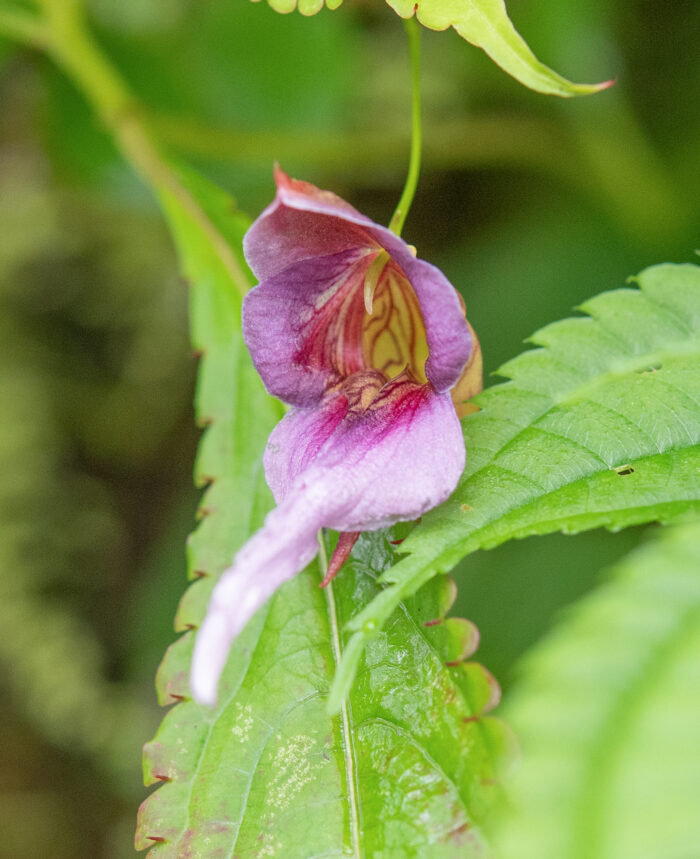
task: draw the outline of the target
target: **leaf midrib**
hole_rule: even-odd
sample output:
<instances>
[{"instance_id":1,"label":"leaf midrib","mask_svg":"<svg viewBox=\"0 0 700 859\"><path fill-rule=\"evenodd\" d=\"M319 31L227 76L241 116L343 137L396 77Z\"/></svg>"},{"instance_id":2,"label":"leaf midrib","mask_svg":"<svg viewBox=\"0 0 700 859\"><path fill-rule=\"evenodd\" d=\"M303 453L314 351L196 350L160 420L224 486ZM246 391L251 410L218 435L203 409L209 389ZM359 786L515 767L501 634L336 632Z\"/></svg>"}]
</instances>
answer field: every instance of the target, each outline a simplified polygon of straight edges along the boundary
<instances>
[{"instance_id":1,"label":"leaf midrib","mask_svg":"<svg viewBox=\"0 0 700 859\"><path fill-rule=\"evenodd\" d=\"M350 822L351 846L355 859L362 859L361 838L361 813L359 803L359 786L357 780L357 768L352 719L351 704L348 696L342 702L340 712L342 727L342 748L345 771L346 791ZM332 651L337 672L342 660L342 644L333 581L324 588L328 618L329 630ZM321 578L325 577L326 560L325 543L321 532L319 538Z\"/></svg>"}]
</instances>

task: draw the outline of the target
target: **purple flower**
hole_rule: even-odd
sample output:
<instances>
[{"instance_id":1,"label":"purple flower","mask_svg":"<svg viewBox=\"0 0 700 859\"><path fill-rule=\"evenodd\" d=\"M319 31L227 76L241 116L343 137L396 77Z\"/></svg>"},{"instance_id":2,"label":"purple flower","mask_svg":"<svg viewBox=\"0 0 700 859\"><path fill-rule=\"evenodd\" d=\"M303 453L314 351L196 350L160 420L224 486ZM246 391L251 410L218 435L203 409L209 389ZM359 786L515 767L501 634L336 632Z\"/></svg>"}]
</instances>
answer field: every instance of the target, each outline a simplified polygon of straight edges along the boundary
<instances>
[{"instance_id":1,"label":"purple flower","mask_svg":"<svg viewBox=\"0 0 700 859\"><path fill-rule=\"evenodd\" d=\"M201 703L214 704L217 687L232 642L255 612L286 581L302 570L318 552L317 533L322 526L342 532L324 584L337 572L360 532L415 518L445 500L453 491L466 463L458 412L464 402L481 389L481 357L478 341L465 319L460 296L437 268L415 257L415 251L389 230L371 221L335 195L291 178L277 168L275 200L252 225L243 242L246 256L260 283L244 298L242 331L254 363L269 393L293 406L271 434L264 456L265 475L277 502L261 529L244 545L216 585L194 649L191 682L193 697Z\"/></svg>"}]
</instances>

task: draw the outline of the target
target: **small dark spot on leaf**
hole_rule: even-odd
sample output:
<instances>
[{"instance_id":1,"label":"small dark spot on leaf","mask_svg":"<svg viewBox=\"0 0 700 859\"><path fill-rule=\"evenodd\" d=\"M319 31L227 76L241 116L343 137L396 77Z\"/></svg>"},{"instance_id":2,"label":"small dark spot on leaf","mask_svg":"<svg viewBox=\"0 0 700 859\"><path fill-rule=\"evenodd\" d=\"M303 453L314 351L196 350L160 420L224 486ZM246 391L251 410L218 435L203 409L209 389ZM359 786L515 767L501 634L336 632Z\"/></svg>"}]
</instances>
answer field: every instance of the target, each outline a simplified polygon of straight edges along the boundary
<instances>
[{"instance_id":1,"label":"small dark spot on leaf","mask_svg":"<svg viewBox=\"0 0 700 859\"><path fill-rule=\"evenodd\" d=\"M443 618L437 618L424 622L424 626L429 627L437 625L443 622Z\"/></svg>"},{"instance_id":2,"label":"small dark spot on leaf","mask_svg":"<svg viewBox=\"0 0 700 859\"><path fill-rule=\"evenodd\" d=\"M205 571L201 570L195 570L192 575L193 575L193 578L204 578L209 576L209 573Z\"/></svg>"},{"instance_id":3,"label":"small dark spot on leaf","mask_svg":"<svg viewBox=\"0 0 700 859\"><path fill-rule=\"evenodd\" d=\"M614 471L620 476L625 476L634 473L635 469L631 464L626 464L614 468Z\"/></svg>"},{"instance_id":4,"label":"small dark spot on leaf","mask_svg":"<svg viewBox=\"0 0 700 859\"><path fill-rule=\"evenodd\" d=\"M462 845L473 840L473 833L471 833L471 824L464 822L463 824L449 833L449 839L457 844Z\"/></svg>"},{"instance_id":5,"label":"small dark spot on leaf","mask_svg":"<svg viewBox=\"0 0 700 859\"><path fill-rule=\"evenodd\" d=\"M399 545L404 542L405 537L397 540L389 540L388 542L392 545Z\"/></svg>"},{"instance_id":6,"label":"small dark spot on leaf","mask_svg":"<svg viewBox=\"0 0 700 859\"><path fill-rule=\"evenodd\" d=\"M481 717L478 715L472 715L467 717L463 717L462 721L465 723L470 723L477 722Z\"/></svg>"},{"instance_id":7,"label":"small dark spot on leaf","mask_svg":"<svg viewBox=\"0 0 700 859\"><path fill-rule=\"evenodd\" d=\"M447 661L443 664L447 667L456 667L460 665L462 661L463 660L456 660L452 661Z\"/></svg>"},{"instance_id":8,"label":"small dark spot on leaf","mask_svg":"<svg viewBox=\"0 0 700 859\"><path fill-rule=\"evenodd\" d=\"M171 698L175 699L176 702L181 702L187 700L186 696L169 692Z\"/></svg>"},{"instance_id":9,"label":"small dark spot on leaf","mask_svg":"<svg viewBox=\"0 0 700 859\"><path fill-rule=\"evenodd\" d=\"M153 773L154 778L155 778L160 781L164 782L168 782L172 781L171 777L161 774Z\"/></svg>"},{"instance_id":10,"label":"small dark spot on leaf","mask_svg":"<svg viewBox=\"0 0 700 859\"><path fill-rule=\"evenodd\" d=\"M470 512L471 512L473 508L469 505L465 503L461 505L460 506L460 510L465 513Z\"/></svg>"},{"instance_id":11,"label":"small dark spot on leaf","mask_svg":"<svg viewBox=\"0 0 700 859\"><path fill-rule=\"evenodd\" d=\"M167 840L163 837L157 836L147 836L146 838L151 841L159 843L165 843L166 841Z\"/></svg>"}]
</instances>

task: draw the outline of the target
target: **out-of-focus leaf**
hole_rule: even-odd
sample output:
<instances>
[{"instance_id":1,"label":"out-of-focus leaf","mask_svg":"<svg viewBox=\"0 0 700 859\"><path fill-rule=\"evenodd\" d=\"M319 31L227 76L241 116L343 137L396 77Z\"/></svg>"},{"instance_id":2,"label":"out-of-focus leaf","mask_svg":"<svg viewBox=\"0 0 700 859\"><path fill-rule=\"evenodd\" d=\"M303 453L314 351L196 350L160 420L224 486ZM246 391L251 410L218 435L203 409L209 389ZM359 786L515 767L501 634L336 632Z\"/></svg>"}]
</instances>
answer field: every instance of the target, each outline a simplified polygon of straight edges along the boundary
<instances>
[{"instance_id":1,"label":"out-of-focus leaf","mask_svg":"<svg viewBox=\"0 0 700 859\"><path fill-rule=\"evenodd\" d=\"M188 678L194 628L201 622L214 580L272 505L260 462L268 433L281 414L281 406L265 394L242 342L239 325L240 296L202 228L173 198L165 201L191 289L193 345L202 353L197 400L197 417L206 427L197 462L197 481L208 486L201 506L202 522L189 543L189 568L196 581L187 591L178 613L177 628L188 631L169 649L157 678L160 702L175 705L145 752L146 783L166 782L142 804L136 843L162 857L197 855L286 856L398 855L446 859L459 849L466 857L483 855L489 822L500 797L499 776L511 744L503 723L485 715L499 700L498 686L485 669L469 660L479 640L473 625L455 618L443 619L454 598L454 586L445 578L430 582L415 600L398 606L392 622L368 649L360 683L339 718L327 715L326 698L344 646L341 627L381 590L375 581L393 562L393 551L382 533L364 537L342 575L324 592L317 587L321 576L316 564L287 584L251 622L234 646L220 686L220 703L215 709L202 708L189 699ZM180 173L184 185L238 257L245 221L233 211L231 200L188 173Z\"/></svg>"},{"instance_id":2,"label":"out-of-focus leaf","mask_svg":"<svg viewBox=\"0 0 700 859\"><path fill-rule=\"evenodd\" d=\"M602 526L617 529L641 522L670 520L700 506L700 268L693 265L661 265L646 270L637 279L640 289L624 289L602 294L583 305L590 318L564 320L544 328L531 338L541 348L527 352L505 365L500 372L513 380L484 392L476 401L482 411L463 421L469 463L461 482L450 500L425 516L422 524L402 545L408 556L382 578L391 585L349 624L357 636L336 680L333 702L336 706L351 683L363 639L367 641L394 611L395 606L437 573L449 570L458 560L476 549L493 547L509 539L558 531L571 533Z\"/></svg>"},{"instance_id":3,"label":"out-of-focus leaf","mask_svg":"<svg viewBox=\"0 0 700 859\"><path fill-rule=\"evenodd\" d=\"M292 12L296 9L303 15L307 16L311 16L316 14L324 8L324 1L327 8L332 10L336 9L342 4L342 0L268 0L269 5L276 11L280 13L285 14Z\"/></svg>"},{"instance_id":4,"label":"out-of-focus leaf","mask_svg":"<svg viewBox=\"0 0 700 859\"><path fill-rule=\"evenodd\" d=\"M632 553L614 569L613 578L579 605L525 661L522 678L508 707L524 753L514 784L514 810L501 831L499 859L538 859L555 855L559 859L619 859L691 857L700 838L700 788L698 711L700 707L700 524L696 521L661 532L657 539Z\"/></svg>"}]
</instances>

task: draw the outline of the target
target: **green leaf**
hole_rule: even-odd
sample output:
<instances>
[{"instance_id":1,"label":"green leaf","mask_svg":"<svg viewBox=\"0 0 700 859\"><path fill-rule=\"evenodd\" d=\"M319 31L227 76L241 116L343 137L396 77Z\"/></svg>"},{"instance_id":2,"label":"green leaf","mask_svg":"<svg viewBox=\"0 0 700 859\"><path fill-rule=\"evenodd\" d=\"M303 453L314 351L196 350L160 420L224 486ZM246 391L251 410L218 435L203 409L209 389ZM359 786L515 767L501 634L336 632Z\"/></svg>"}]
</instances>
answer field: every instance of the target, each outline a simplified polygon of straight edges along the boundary
<instances>
[{"instance_id":1,"label":"green leaf","mask_svg":"<svg viewBox=\"0 0 700 859\"><path fill-rule=\"evenodd\" d=\"M503 0L412 0L387 0L390 6L403 18L408 19L414 14L423 25L433 30L442 30L453 27L462 38L485 51L494 62L523 85L539 92L565 97L590 94L611 86L611 81L595 84L577 84L569 81L539 61L516 30L508 16Z\"/></svg>"},{"instance_id":2,"label":"green leaf","mask_svg":"<svg viewBox=\"0 0 700 859\"><path fill-rule=\"evenodd\" d=\"M136 847L152 847L158 857L238 855L300 857L322 855L451 857L458 848L465 857L482 855L492 814L500 799L499 776L512 744L501 721L485 715L499 700L498 685L480 665L469 660L479 640L473 625L455 618L443 619L454 598L454 585L445 577L429 583L415 599L398 606L390 624L368 647L360 682L338 718L327 714L327 694L345 643L341 627L381 591L376 580L395 559L385 534L366 535L334 584L322 591L316 563L285 586L255 617L234 645L221 685L218 708L202 708L189 699L188 679L194 629L201 621L213 583L243 541L259 526L271 503L260 460L270 430L282 413L279 405L265 394L243 345L239 328L240 297L209 238L213 227L238 251L245 220L233 213L231 200L188 173L181 180L200 206L196 219L173 198L165 202L192 291L192 332L194 347L202 353L197 400L197 419L206 426L195 470L199 484L209 485L202 503L202 519L189 544L189 569L195 581L183 597L176 624L185 634L168 650L156 680L160 702L172 705L154 739L145 749L144 766L146 783L164 782L141 806Z\"/></svg>"},{"instance_id":3,"label":"green leaf","mask_svg":"<svg viewBox=\"0 0 700 859\"><path fill-rule=\"evenodd\" d=\"M269 6L276 11L283 14L287 14L293 12L296 8L302 15L309 16L313 16L322 10L324 6L324 0L268 0ZM333 10L338 8L342 4L342 0L325 0L325 4L328 9ZM257 3L257 0L252 1Z\"/></svg>"},{"instance_id":4,"label":"green leaf","mask_svg":"<svg viewBox=\"0 0 700 859\"><path fill-rule=\"evenodd\" d=\"M603 526L613 529L655 520L668 521L700 505L700 267L668 264L648 269L636 278L640 289L622 289L597 296L582 307L590 316L553 323L533 336L532 342L543 348L527 351L499 371L513 380L485 391L476 401L482 410L463 422L468 463L460 484L449 501L429 513L401 548L408 555L382 578L389 586L348 625L356 634L335 681L331 705L336 708L351 685L362 646L383 625L399 603L436 574L450 570L458 560L477 549L493 547L509 539L562 530L567 533Z\"/></svg>"},{"instance_id":5,"label":"green leaf","mask_svg":"<svg viewBox=\"0 0 700 859\"><path fill-rule=\"evenodd\" d=\"M485 51L497 65L525 86L542 93L568 97L591 94L609 87L614 81L592 84L579 84L571 82L540 62L516 30L508 16L503 0L413 0L387 0L388 4L405 20L415 15L420 22L429 29L441 31L453 27L462 38ZM314 15L323 9L324 0L267 0L269 5L278 12L285 14L298 9L302 15ZM343 0L325 0L325 5L330 9L338 8Z\"/></svg>"},{"instance_id":6,"label":"green leaf","mask_svg":"<svg viewBox=\"0 0 700 859\"><path fill-rule=\"evenodd\" d=\"M698 712L700 708L700 522L696 521L658 533L656 540L630 554L613 572L612 580L579 604L525 662L522 678L508 708L522 745L523 759L513 786L515 809L503 826L500 859L555 856L559 859L656 859L692 856L700 839L700 788Z\"/></svg>"}]
</instances>

